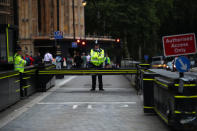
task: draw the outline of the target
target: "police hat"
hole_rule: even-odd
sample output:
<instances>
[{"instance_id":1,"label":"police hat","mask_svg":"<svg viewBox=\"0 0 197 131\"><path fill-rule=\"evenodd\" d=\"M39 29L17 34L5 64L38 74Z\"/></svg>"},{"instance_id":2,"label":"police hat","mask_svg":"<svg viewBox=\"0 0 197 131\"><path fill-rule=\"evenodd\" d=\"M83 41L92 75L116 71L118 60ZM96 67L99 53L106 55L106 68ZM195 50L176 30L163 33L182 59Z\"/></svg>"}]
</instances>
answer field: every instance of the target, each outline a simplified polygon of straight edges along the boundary
<instances>
[{"instance_id":1,"label":"police hat","mask_svg":"<svg viewBox=\"0 0 197 131\"><path fill-rule=\"evenodd\" d=\"M94 44L95 46L98 45L99 45L98 40L96 40Z\"/></svg>"}]
</instances>

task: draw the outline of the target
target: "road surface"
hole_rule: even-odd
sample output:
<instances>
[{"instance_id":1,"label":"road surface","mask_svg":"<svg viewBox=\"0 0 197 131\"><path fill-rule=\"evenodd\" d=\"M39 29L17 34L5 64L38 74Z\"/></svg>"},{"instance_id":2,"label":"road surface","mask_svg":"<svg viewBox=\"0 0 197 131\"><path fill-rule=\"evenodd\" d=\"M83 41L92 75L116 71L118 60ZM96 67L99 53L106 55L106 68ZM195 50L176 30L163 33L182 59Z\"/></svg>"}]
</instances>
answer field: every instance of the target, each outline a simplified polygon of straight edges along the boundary
<instances>
[{"instance_id":1,"label":"road surface","mask_svg":"<svg viewBox=\"0 0 197 131\"><path fill-rule=\"evenodd\" d=\"M23 100L11 107L4 111L0 113L0 131L169 131L168 127L160 120L158 116L154 115L144 115L143 110L142 97L136 95L136 91L132 88L130 82L123 76L104 76L103 79L105 92L98 91L92 92L89 91L91 87L91 76L68 76L63 79L55 81L57 86L44 93L37 93L33 95L27 99Z\"/></svg>"}]
</instances>

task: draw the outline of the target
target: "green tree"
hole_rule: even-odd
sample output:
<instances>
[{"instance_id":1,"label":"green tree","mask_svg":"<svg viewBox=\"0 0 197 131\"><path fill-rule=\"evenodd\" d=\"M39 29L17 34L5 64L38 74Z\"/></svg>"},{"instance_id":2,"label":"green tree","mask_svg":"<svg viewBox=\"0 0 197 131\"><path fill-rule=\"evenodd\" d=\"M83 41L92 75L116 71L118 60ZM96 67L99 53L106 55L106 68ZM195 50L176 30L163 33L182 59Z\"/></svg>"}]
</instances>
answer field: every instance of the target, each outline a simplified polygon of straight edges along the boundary
<instances>
[{"instance_id":1,"label":"green tree","mask_svg":"<svg viewBox=\"0 0 197 131\"><path fill-rule=\"evenodd\" d=\"M115 38L120 37L124 43L125 51L129 52L124 54L126 58L127 54L136 59L142 59L143 55L147 54L151 56L163 54L162 40L162 36L183 33L195 32L197 29L197 17L194 12L197 12L197 1L191 0L136 0L95 0L95 4L90 1L86 9L86 34L109 35L113 36Z\"/></svg>"}]
</instances>

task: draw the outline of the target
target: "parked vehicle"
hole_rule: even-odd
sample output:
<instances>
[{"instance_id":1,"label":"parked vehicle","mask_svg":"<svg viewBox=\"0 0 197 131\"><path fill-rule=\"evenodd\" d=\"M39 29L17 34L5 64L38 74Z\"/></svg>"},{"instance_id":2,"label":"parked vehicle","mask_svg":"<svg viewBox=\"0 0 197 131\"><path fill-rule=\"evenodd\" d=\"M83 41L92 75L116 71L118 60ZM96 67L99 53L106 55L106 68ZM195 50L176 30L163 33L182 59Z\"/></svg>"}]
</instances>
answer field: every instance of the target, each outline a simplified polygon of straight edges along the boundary
<instances>
[{"instance_id":1,"label":"parked vehicle","mask_svg":"<svg viewBox=\"0 0 197 131\"><path fill-rule=\"evenodd\" d=\"M164 64L164 57L162 56L154 56L156 57L152 57L151 67L154 68L166 68L166 64Z\"/></svg>"},{"instance_id":2,"label":"parked vehicle","mask_svg":"<svg viewBox=\"0 0 197 131\"><path fill-rule=\"evenodd\" d=\"M176 66L173 61L168 61L170 62L167 62L166 66L166 70L173 71L171 72L176 71Z\"/></svg>"}]
</instances>

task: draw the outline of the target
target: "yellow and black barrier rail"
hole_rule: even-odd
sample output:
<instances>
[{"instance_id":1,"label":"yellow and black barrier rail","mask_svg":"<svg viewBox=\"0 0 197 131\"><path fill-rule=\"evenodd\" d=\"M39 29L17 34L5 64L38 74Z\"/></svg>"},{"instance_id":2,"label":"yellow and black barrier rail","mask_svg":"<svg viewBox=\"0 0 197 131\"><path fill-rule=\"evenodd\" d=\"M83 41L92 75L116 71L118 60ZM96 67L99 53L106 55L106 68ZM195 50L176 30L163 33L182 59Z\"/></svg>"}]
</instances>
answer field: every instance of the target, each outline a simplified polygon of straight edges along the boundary
<instances>
[{"instance_id":1,"label":"yellow and black barrier rail","mask_svg":"<svg viewBox=\"0 0 197 131\"><path fill-rule=\"evenodd\" d=\"M0 80L3 79L11 78L12 77L19 76L19 73L15 71L11 71L9 72L1 73L0 76Z\"/></svg>"},{"instance_id":2,"label":"yellow and black barrier rail","mask_svg":"<svg viewBox=\"0 0 197 131\"><path fill-rule=\"evenodd\" d=\"M92 75L96 74L107 75L122 75L131 74L135 74L137 73L137 69L85 69L87 70L83 69L65 69L59 70L54 69L50 70L41 70L37 73L40 75L59 75L57 74L66 75Z\"/></svg>"}]
</instances>

